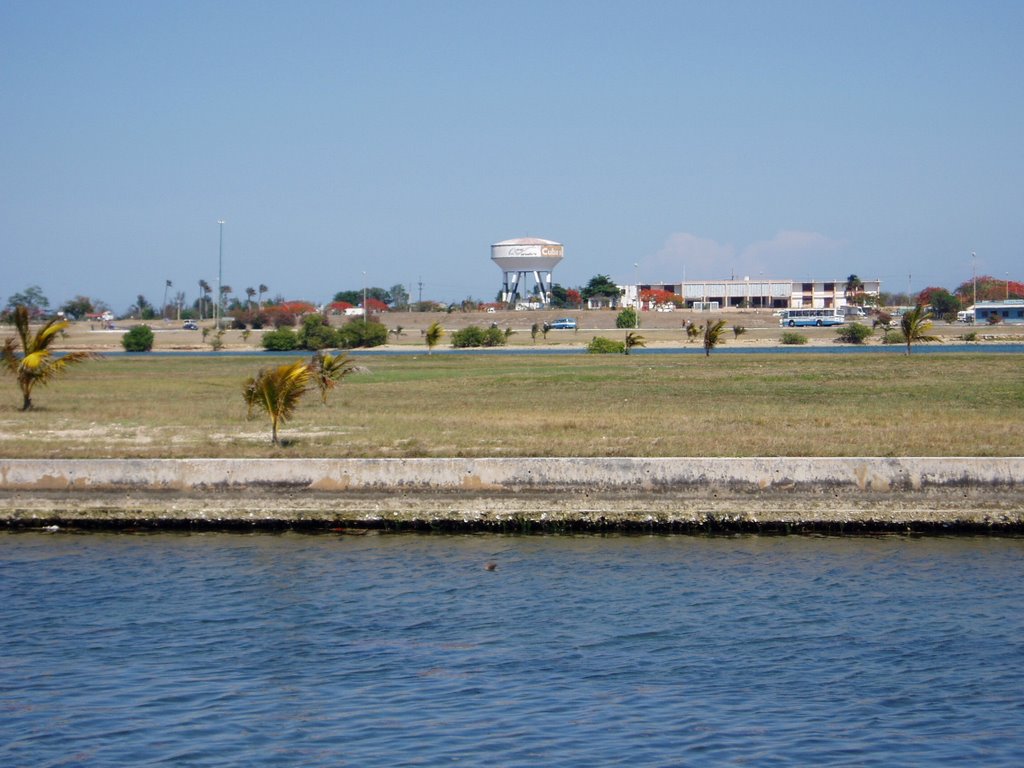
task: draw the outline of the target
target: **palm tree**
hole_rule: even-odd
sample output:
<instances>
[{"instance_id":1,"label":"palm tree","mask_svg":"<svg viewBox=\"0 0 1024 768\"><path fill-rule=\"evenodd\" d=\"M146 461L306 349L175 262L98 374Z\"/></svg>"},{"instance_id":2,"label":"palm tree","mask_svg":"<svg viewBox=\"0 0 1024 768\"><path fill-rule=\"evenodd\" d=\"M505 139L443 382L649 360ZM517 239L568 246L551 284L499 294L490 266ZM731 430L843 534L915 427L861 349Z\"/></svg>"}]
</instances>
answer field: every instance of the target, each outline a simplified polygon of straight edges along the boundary
<instances>
[{"instance_id":1,"label":"palm tree","mask_svg":"<svg viewBox=\"0 0 1024 768\"><path fill-rule=\"evenodd\" d=\"M937 341L938 337L927 335L932 325L931 320L932 314L922 305L918 305L913 309L903 314L901 318L901 327L907 347L907 355L911 355L911 347L912 343Z\"/></svg>"},{"instance_id":2,"label":"palm tree","mask_svg":"<svg viewBox=\"0 0 1024 768\"><path fill-rule=\"evenodd\" d=\"M256 290L251 287L247 287L245 290L247 297L247 310L251 311L252 298L256 295Z\"/></svg>"},{"instance_id":3,"label":"palm tree","mask_svg":"<svg viewBox=\"0 0 1024 768\"><path fill-rule=\"evenodd\" d=\"M426 330L424 335L426 343L428 347L428 354L432 354L432 350L438 343L444 334L444 329L438 321L434 321Z\"/></svg>"},{"instance_id":4,"label":"palm tree","mask_svg":"<svg viewBox=\"0 0 1024 768\"><path fill-rule=\"evenodd\" d=\"M626 334L624 346L624 352L628 355L633 347L645 347L645 338L634 332L630 332Z\"/></svg>"},{"instance_id":5,"label":"palm tree","mask_svg":"<svg viewBox=\"0 0 1024 768\"><path fill-rule=\"evenodd\" d=\"M342 352L336 356L323 351L319 351L313 355L310 365L313 380L321 392L322 404L326 405L328 394L343 377L352 373L354 369L354 361Z\"/></svg>"},{"instance_id":6,"label":"palm tree","mask_svg":"<svg viewBox=\"0 0 1024 768\"><path fill-rule=\"evenodd\" d=\"M262 295L266 293L269 290L267 285L261 283L258 287L258 308L262 309Z\"/></svg>"},{"instance_id":7,"label":"palm tree","mask_svg":"<svg viewBox=\"0 0 1024 768\"><path fill-rule=\"evenodd\" d=\"M199 302L200 320L204 319L205 314L204 310L206 298L211 291L211 287L204 279L200 279L198 282L200 290Z\"/></svg>"},{"instance_id":8,"label":"palm tree","mask_svg":"<svg viewBox=\"0 0 1024 768\"><path fill-rule=\"evenodd\" d=\"M278 436L278 426L285 423L293 414L303 394L308 390L312 373L309 365L301 359L292 363L261 369L256 376L247 379L243 389L243 395L248 408L248 417L252 418L253 409L258 408L266 412L272 423L272 445L281 445Z\"/></svg>"},{"instance_id":9,"label":"palm tree","mask_svg":"<svg viewBox=\"0 0 1024 768\"><path fill-rule=\"evenodd\" d=\"M706 357L710 356L711 350L721 342L726 324L725 320L719 320L713 323L709 320L704 330L703 346L705 351Z\"/></svg>"},{"instance_id":10,"label":"palm tree","mask_svg":"<svg viewBox=\"0 0 1024 768\"><path fill-rule=\"evenodd\" d=\"M69 352L56 359L49 347L56 337L68 326L68 322L54 318L48 322L32 336L30 332L28 308L19 304L14 311L14 323L20 339L20 354L18 350L18 340L13 337L6 338L1 352L3 365L16 377L23 396L22 412L33 408L31 396L33 387L37 384L44 386L66 370L69 366L97 356L89 352Z\"/></svg>"},{"instance_id":11,"label":"palm tree","mask_svg":"<svg viewBox=\"0 0 1024 768\"><path fill-rule=\"evenodd\" d=\"M855 274L849 275L845 285L845 296L850 297L863 290L864 284L862 280Z\"/></svg>"},{"instance_id":12,"label":"palm tree","mask_svg":"<svg viewBox=\"0 0 1024 768\"><path fill-rule=\"evenodd\" d=\"M165 283L165 288L163 301L161 314L166 320L167 316L167 290L173 286L172 280L166 278Z\"/></svg>"}]
</instances>

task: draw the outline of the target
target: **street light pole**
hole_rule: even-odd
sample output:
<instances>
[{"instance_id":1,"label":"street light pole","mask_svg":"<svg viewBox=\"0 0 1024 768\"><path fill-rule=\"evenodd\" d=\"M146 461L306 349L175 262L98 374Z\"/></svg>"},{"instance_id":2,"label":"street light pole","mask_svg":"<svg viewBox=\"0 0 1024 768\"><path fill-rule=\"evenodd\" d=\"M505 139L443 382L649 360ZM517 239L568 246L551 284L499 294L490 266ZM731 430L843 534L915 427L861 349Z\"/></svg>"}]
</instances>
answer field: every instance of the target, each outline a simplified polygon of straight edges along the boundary
<instances>
[{"instance_id":1,"label":"street light pole","mask_svg":"<svg viewBox=\"0 0 1024 768\"><path fill-rule=\"evenodd\" d=\"M977 301L977 292L976 259L976 253L972 250L972 270L973 292L973 303L976 307Z\"/></svg>"},{"instance_id":2,"label":"street light pole","mask_svg":"<svg viewBox=\"0 0 1024 768\"><path fill-rule=\"evenodd\" d=\"M639 324L639 316L641 304L640 299L640 287L639 280L638 263L634 263L636 284L636 304L634 328L638 330Z\"/></svg>"},{"instance_id":3,"label":"street light pole","mask_svg":"<svg viewBox=\"0 0 1024 768\"><path fill-rule=\"evenodd\" d=\"M215 307L215 329L219 331L221 326L222 278L223 246L223 232L224 220L218 220L219 230L219 245L218 268L217 297Z\"/></svg>"}]
</instances>

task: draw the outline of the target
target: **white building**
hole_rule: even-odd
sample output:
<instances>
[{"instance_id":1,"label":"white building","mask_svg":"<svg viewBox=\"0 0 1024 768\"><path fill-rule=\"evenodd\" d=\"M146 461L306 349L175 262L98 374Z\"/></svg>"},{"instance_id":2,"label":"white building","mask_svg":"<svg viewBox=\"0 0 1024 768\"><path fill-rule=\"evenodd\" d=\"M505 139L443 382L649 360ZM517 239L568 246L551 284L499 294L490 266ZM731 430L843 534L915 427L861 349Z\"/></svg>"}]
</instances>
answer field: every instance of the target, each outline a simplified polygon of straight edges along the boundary
<instances>
[{"instance_id":1,"label":"white building","mask_svg":"<svg viewBox=\"0 0 1024 768\"><path fill-rule=\"evenodd\" d=\"M746 278L740 280L693 280L680 283L623 285L622 305L636 307L643 293L650 290L661 291L681 297L686 307L713 310L731 308L780 309L795 308L841 308L850 303L845 280L825 280L795 281L788 279ZM863 281L863 288L857 293L869 296L879 296L880 280Z\"/></svg>"}]
</instances>

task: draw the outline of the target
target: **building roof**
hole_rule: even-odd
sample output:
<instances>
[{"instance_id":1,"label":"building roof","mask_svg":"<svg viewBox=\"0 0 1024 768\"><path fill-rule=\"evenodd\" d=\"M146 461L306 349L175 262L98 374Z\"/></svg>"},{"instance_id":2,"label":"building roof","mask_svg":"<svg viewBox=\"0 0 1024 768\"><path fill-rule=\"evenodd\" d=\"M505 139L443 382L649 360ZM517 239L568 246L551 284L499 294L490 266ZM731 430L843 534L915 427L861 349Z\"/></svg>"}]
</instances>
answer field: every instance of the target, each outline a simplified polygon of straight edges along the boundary
<instances>
[{"instance_id":1,"label":"building roof","mask_svg":"<svg viewBox=\"0 0 1024 768\"><path fill-rule=\"evenodd\" d=\"M497 246L516 245L563 245L555 241L538 238L525 237L527 238L519 238L506 240L493 244Z\"/></svg>"}]
</instances>

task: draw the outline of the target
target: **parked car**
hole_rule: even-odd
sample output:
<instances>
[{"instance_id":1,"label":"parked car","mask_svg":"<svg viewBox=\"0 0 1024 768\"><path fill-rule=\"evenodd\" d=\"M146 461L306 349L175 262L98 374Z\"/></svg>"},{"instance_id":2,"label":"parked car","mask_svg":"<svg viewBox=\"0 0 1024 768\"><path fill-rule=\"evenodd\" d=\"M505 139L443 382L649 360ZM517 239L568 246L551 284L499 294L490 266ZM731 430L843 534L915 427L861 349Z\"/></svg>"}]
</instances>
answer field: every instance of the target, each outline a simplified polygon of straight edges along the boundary
<instances>
[{"instance_id":1,"label":"parked car","mask_svg":"<svg viewBox=\"0 0 1024 768\"><path fill-rule=\"evenodd\" d=\"M559 318L552 322L549 327L552 329L560 329L577 330L577 323L575 319L571 318Z\"/></svg>"},{"instance_id":2,"label":"parked car","mask_svg":"<svg viewBox=\"0 0 1024 768\"><path fill-rule=\"evenodd\" d=\"M193 321L186 321L183 325L183 330L198 330L199 328L198 324Z\"/></svg>"}]
</instances>

